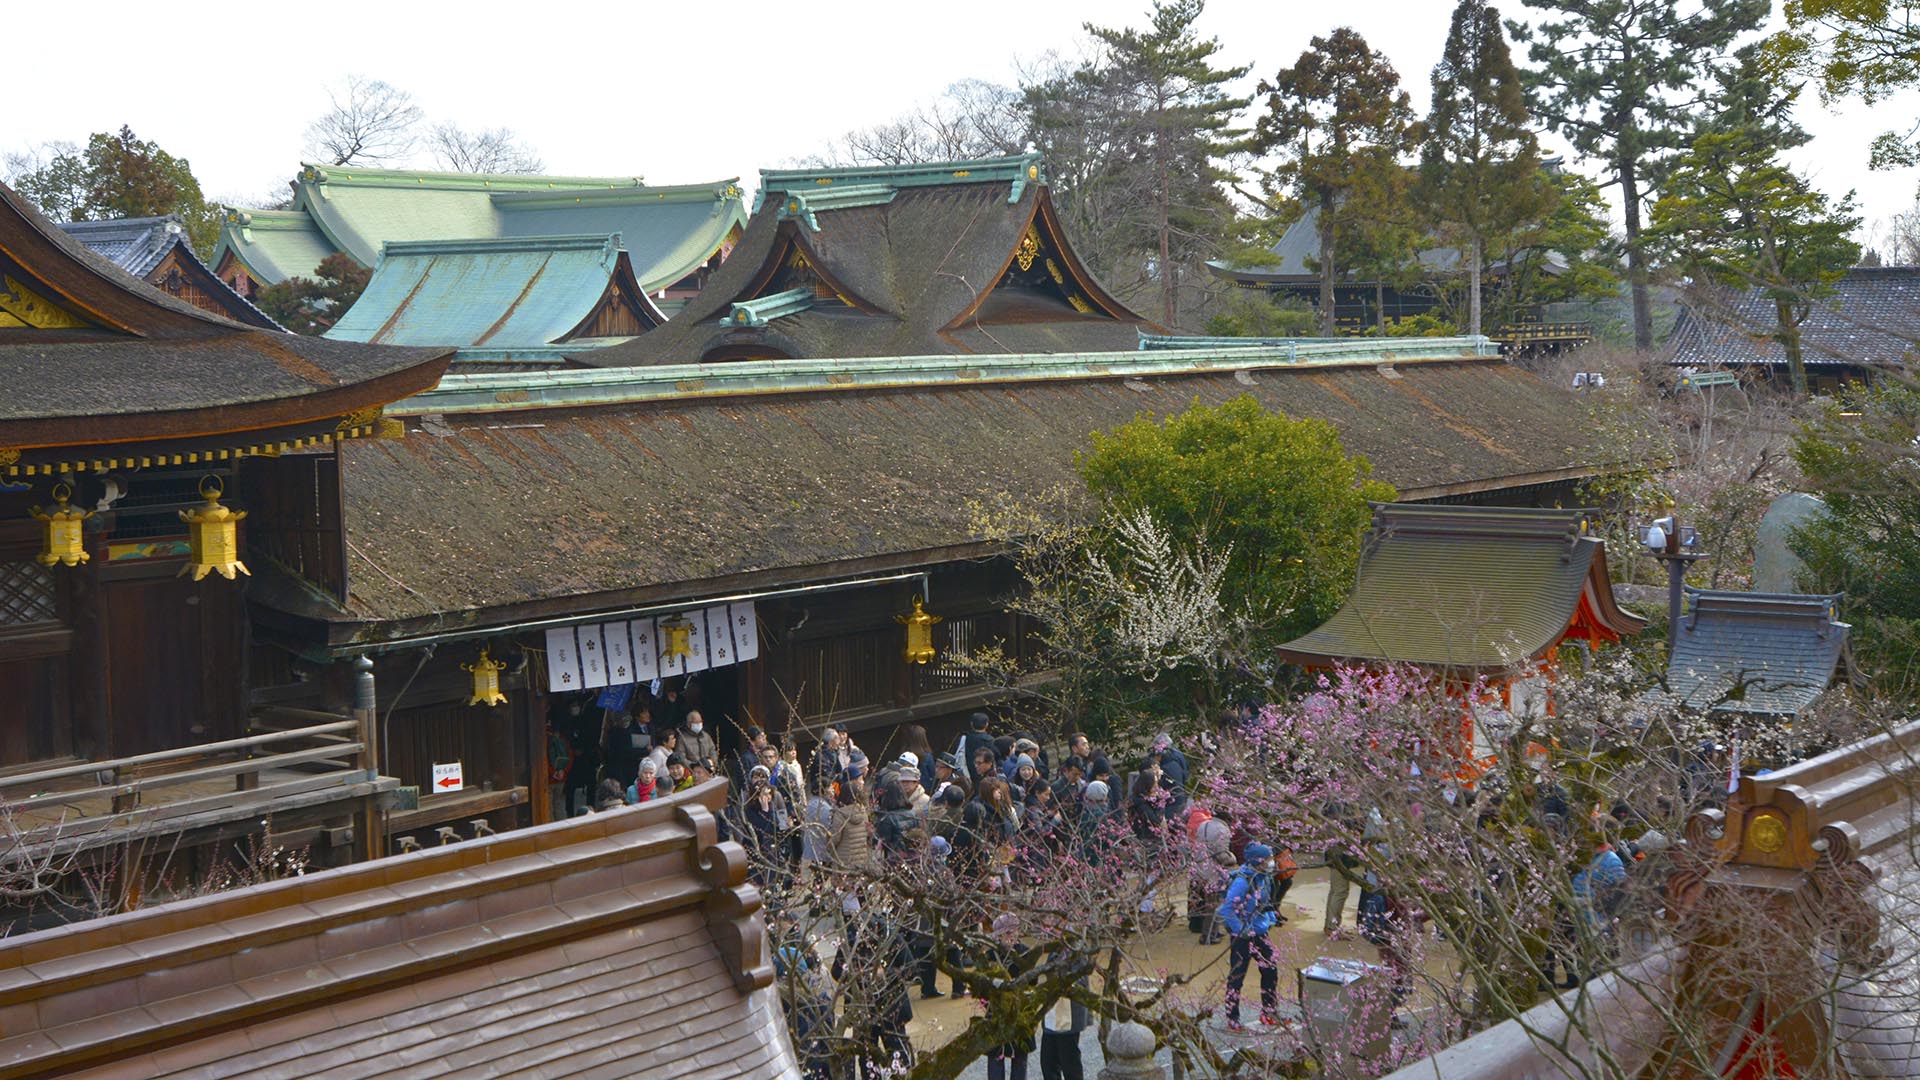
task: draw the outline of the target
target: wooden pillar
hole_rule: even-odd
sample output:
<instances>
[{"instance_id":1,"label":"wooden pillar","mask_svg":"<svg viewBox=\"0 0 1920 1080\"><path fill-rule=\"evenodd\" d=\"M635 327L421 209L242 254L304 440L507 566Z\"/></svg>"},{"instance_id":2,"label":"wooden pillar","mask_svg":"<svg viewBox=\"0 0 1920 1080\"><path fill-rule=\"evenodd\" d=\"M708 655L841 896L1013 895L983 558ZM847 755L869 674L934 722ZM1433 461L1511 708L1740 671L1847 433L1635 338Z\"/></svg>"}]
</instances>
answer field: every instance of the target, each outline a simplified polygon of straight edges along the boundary
<instances>
[{"instance_id":1,"label":"wooden pillar","mask_svg":"<svg viewBox=\"0 0 1920 1080\"><path fill-rule=\"evenodd\" d=\"M354 672L353 703L352 715L359 725L358 740L362 745L361 766L369 778L377 777L380 769L381 752L373 661L368 656L362 655L354 658L351 663ZM361 816L362 848L368 860L380 858L385 852L385 827L377 796L365 798Z\"/></svg>"},{"instance_id":2,"label":"wooden pillar","mask_svg":"<svg viewBox=\"0 0 1920 1080\"><path fill-rule=\"evenodd\" d=\"M526 666L526 685L515 708L521 719L527 752L529 801L532 809L531 819L532 825L541 825L553 820L549 795L549 763L547 751L546 720L548 705L543 687L539 686L536 666L530 663Z\"/></svg>"},{"instance_id":3,"label":"wooden pillar","mask_svg":"<svg viewBox=\"0 0 1920 1080\"><path fill-rule=\"evenodd\" d=\"M111 711L111 657L109 644L110 592L102 578L109 558L106 525L94 526L104 518L110 521L110 515L101 515L86 525L83 536L91 560L67 571L72 584L70 596L74 644L68 655L68 676L72 690L70 719L73 754L83 759L113 758Z\"/></svg>"}]
</instances>

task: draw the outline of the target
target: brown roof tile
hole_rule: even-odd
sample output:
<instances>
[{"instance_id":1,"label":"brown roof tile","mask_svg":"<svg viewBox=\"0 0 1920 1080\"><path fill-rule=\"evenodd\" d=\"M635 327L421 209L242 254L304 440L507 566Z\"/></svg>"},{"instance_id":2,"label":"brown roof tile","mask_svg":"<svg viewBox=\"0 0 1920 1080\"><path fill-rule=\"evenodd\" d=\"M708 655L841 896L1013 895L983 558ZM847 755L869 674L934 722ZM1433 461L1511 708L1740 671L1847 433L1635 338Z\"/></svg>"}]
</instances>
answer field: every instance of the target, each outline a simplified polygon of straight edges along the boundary
<instances>
[{"instance_id":1,"label":"brown roof tile","mask_svg":"<svg viewBox=\"0 0 1920 1080\"><path fill-rule=\"evenodd\" d=\"M667 1077L674 1061L713 1062L732 1077L798 1076L775 1004L754 893L738 872L717 887L694 875L700 863L745 869L739 856L715 851L711 813L725 802L723 781L645 806L466 843L0 942L0 978L51 939L70 950L31 1011L0 1003L0 1078L55 1072L85 1077L424 1077L464 1070L489 1075L618 1062L639 1073ZM244 916L281 914L280 925L252 925L212 946L176 921L183 911L233 927ZM716 889L740 890L750 926L714 922ZM150 946L128 964L102 965L103 951L133 956L120 946L90 947L116 936ZM722 942L737 932L752 943L752 959L744 969L728 964ZM644 861L676 879L628 884L623 869ZM481 927L471 921L483 898L493 899L501 917ZM506 872L490 885L476 884L465 871L484 864ZM392 887L458 878L453 892ZM182 965L179 957L211 947L226 951Z\"/></svg>"},{"instance_id":2,"label":"brown roof tile","mask_svg":"<svg viewBox=\"0 0 1920 1080\"><path fill-rule=\"evenodd\" d=\"M1415 498L1586 475L1594 467L1578 398L1496 358L1287 369L1191 371L1142 379L1099 377L683 400L411 421L407 439L344 446L351 593L344 617L297 595L269 593L269 603L321 618L382 623L565 598L653 591L671 599L697 594L702 582L963 546L983 539L968 502L1079 487L1073 456L1089 445L1090 435L1147 413L1164 416L1249 393L1271 409L1332 422L1349 450L1369 457L1378 476ZM369 637L397 634L399 628L358 631Z\"/></svg>"}]
</instances>

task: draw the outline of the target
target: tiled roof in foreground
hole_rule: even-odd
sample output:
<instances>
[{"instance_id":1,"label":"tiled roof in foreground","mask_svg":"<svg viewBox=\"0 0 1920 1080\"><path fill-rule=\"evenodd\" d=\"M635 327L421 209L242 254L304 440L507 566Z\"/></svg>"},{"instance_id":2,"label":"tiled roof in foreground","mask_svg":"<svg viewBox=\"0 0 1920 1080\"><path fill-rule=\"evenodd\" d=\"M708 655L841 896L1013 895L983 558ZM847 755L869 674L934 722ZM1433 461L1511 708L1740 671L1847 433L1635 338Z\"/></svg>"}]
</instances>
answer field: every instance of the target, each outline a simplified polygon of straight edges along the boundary
<instances>
[{"instance_id":1,"label":"tiled roof in foreground","mask_svg":"<svg viewBox=\"0 0 1920 1080\"><path fill-rule=\"evenodd\" d=\"M736 844L717 842L715 815L725 806L726 782L716 780L686 793L634 807L213 895L0 941L0 1077L56 1075L94 1080L228 1077L645 1076L652 1080L798 1077L774 989L757 891L746 883L746 855Z\"/></svg>"}]
</instances>

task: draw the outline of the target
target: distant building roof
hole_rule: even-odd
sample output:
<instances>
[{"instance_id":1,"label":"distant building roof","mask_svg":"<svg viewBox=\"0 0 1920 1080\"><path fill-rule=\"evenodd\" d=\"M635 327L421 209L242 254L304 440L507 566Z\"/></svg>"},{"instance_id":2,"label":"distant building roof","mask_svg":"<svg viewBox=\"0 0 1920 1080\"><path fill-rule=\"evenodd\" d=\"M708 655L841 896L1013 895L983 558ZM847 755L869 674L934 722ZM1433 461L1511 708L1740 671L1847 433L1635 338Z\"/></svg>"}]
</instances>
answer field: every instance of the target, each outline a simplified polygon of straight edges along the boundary
<instances>
[{"instance_id":1,"label":"distant building roof","mask_svg":"<svg viewBox=\"0 0 1920 1080\"><path fill-rule=\"evenodd\" d=\"M79 1077L281 1077L592 1074L673 1078L798 1079L799 1069L785 1032L758 894L746 881L747 858L738 844L718 842L715 815L726 809L726 781L712 781L683 793L633 807L148 908L0 940L0 1068L9 1074Z\"/></svg>"},{"instance_id":2,"label":"distant building roof","mask_svg":"<svg viewBox=\"0 0 1920 1080\"><path fill-rule=\"evenodd\" d=\"M1817 299L1800 327L1803 360L1809 367L1833 365L1870 366L1902 364L1911 357L1920 338L1920 266L1850 268L1834 286L1831 295ZM1773 336L1776 324L1775 304L1760 288L1709 299L1698 296L1684 304L1671 336L1673 365L1709 368L1748 365L1786 365L1785 352Z\"/></svg>"},{"instance_id":3,"label":"distant building roof","mask_svg":"<svg viewBox=\"0 0 1920 1080\"><path fill-rule=\"evenodd\" d=\"M192 250L177 214L155 217L57 223L63 231L126 272L202 308L246 324L272 330L284 329L214 274Z\"/></svg>"},{"instance_id":4,"label":"distant building roof","mask_svg":"<svg viewBox=\"0 0 1920 1080\"><path fill-rule=\"evenodd\" d=\"M1346 602L1325 624L1280 648L1282 660L1309 666L1370 662L1408 663L1472 671L1497 669L1537 659L1568 636L1607 640L1639 633L1646 621L1619 608L1614 601L1602 541L1587 534L1582 511L1438 505L1376 504L1373 524L1363 539L1354 588Z\"/></svg>"},{"instance_id":5,"label":"distant building roof","mask_svg":"<svg viewBox=\"0 0 1920 1080\"><path fill-rule=\"evenodd\" d=\"M668 325L626 344L573 359L594 366L632 366L721 360L1104 351L1134 348L1140 328L1157 329L1110 294L1079 262L1055 217L1038 154L885 168L762 172L759 203L732 257ZM776 296L778 315L758 310Z\"/></svg>"},{"instance_id":6,"label":"distant building roof","mask_svg":"<svg viewBox=\"0 0 1920 1080\"><path fill-rule=\"evenodd\" d=\"M184 240L184 230L177 215L99 221L59 222L59 227L93 251L135 277L145 277L175 245Z\"/></svg>"},{"instance_id":7,"label":"distant building roof","mask_svg":"<svg viewBox=\"0 0 1920 1080\"><path fill-rule=\"evenodd\" d=\"M326 337L388 344L474 346L508 356L537 357L550 352L555 363L561 358L555 345L592 335L597 324L619 328L621 338L663 324L666 319L637 283L620 237L616 234L451 241L388 242L366 290Z\"/></svg>"},{"instance_id":8,"label":"distant building roof","mask_svg":"<svg viewBox=\"0 0 1920 1080\"><path fill-rule=\"evenodd\" d=\"M569 604L572 611L718 595L716 589L778 587L833 575L835 566L919 566L991 540L973 508L1014 490L1040 496L1081 487L1073 460L1092 435L1148 413L1163 416L1245 395L1292 416L1325 419L1405 497L1438 497L1566 480L1599 468L1573 433L1583 421L1577 396L1457 340L1304 342L1294 363L1280 350L991 357L946 356L459 375L389 411L407 417L407 439L345 450L342 471L351 583L345 607L319 607L306 591L271 597L259 582L252 596L290 613L329 623L332 642L394 638L461 611L474 626ZM528 476L539 477L541 507L526 503Z\"/></svg>"},{"instance_id":9,"label":"distant building roof","mask_svg":"<svg viewBox=\"0 0 1920 1080\"><path fill-rule=\"evenodd\" d=\"M213 260L218 268L231 256L263 283L272 284L294 275L309 276L323 257L342 250L362 265L374 266L383 244L390 241L463 240L620 234L641 286L649 292L666 288L702 267L744 220L740 189L733 179L681 186L646 186L636 177L571 177L453 173L305 165L296 180L292 209L284 211L229 210Z\"/></svg>"},{"instance_id":10,"label":"distant building roof","mask_svg":"<svg viewBox=\"0 0 1920 1080\"><path fill-rule=\"evenodd\" d=\"M289 440L335 439L337 421L354 414L376 415L380 406L433 385L444 370L451 350L403 349L306 338L244 326L171 297L104 260L49 222L5 186L0 184L0 387L0 476L118 467L180 456L185 461L228 459L236 453L278 453Z\"/></svg>"},{"instance_id":11,"label":"distant building roof","mask_svg":"<svg viewBox=\"0 0 1920 1080\"><path fill-rule=\"evenodd\" d=\"M1238 266L1216 261L1208 265L1219 275L1249 284L1262 283L1304 283L1317 281L1319 253L1318 208L1308 207L1285 230L1269 250L1268 257L1257 264ZM1462 252L1455 247L1438 246L1417 251L1416 258L1424 272L1440 275L1455 273L1461 268ZM1555 253L1544 259L1543 270L1550 275L1564 271L1565 260ZM1342 282L1359 281L1354 271L1342 275ZM1505 263L1495 262L1491 268L1496 274L1502 271Z\"/></svg>"},{"instance_id":12,"label":"distant building roof","mask_svg":"<svg viewBox=\"0 0 1920 1080\"><path fill-rule=\"evenodd\" d=\"M1689 605L1677 634L1667 672L1667 690L1682 703L1712 711L1793 715L1804 709L1830 685L1845 654L1850 626L1834 619L1840 595L1795 595L1687 589Z\"/></svg>"}]
</instances>

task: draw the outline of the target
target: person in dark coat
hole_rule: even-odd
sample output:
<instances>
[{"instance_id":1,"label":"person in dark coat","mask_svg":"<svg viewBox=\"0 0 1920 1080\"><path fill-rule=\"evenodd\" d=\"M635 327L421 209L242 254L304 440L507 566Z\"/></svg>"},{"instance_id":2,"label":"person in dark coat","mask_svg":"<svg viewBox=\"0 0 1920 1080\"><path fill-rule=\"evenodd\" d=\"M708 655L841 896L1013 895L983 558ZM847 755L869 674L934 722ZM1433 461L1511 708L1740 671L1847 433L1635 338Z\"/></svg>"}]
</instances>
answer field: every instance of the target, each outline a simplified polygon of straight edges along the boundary
<instances>
[{"instance_id":1,"label":"person in dark coat","mask_svg":"<svg viewBox=\"0 0 1920 1080\"><path fill-rule=\"evenodd\" d=\"M969 731L958 740L954 753L969 771L968 779L976 787L981 775L975 768L976 756L981 748L992 749L994 740L988 729L990 721L986 712L975 712L969 718Z\"/></svg>"},{"instance_id":2,"label":"person in dark coat","mask_svg":"<svg viewBox=\"0 0 1920 1080\"><path fill-rule=\"evenodd\" d=\"M1190 777L1190 765L1184 754L1174 744L1170 735L1164 732L1157 735L1153 742L1153 751L1158 757L1161 770L1160 786L1171 794L1168 805L1172 815L1181 815L1188 796Z\"/></svg>"}]
</instances>

